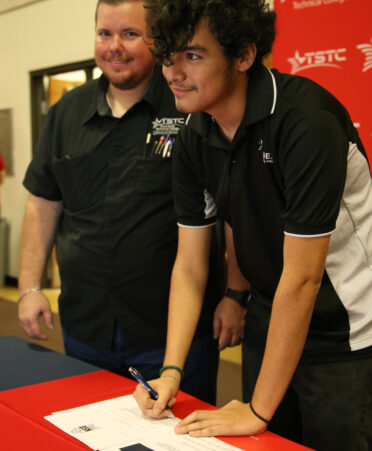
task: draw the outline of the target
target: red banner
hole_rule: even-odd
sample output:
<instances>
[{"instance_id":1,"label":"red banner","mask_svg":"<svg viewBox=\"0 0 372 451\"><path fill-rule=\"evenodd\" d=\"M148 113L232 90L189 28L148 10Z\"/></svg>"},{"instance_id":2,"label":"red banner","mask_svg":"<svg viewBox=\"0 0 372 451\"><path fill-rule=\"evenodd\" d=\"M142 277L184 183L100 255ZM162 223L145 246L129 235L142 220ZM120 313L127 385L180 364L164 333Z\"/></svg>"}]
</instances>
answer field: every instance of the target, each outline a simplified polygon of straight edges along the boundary
<instances>
[{"instance_id":1,"label":"red banner","mask_svg":"<svg viewBox=\"0 0 372 451\"><path fill-rule=\"evenodd\" d=\"M273 66L283 72L297 74L312 79L327 89L339 99L347 109L359 133L372 167L372 114L371 110L372 94L372 0L275 0L274 8L277 13L277 36L273 51Z\"/></svg>"}]
</instances>

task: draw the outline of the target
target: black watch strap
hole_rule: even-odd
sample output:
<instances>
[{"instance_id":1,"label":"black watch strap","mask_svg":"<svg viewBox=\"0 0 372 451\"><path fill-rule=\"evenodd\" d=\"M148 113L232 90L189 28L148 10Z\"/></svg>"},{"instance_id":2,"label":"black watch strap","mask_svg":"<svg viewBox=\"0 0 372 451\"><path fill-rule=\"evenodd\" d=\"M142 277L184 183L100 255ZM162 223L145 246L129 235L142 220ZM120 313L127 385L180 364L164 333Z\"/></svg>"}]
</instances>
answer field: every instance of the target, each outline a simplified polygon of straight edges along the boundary
<instances>
[{"instance_id":1,"label":"black watch strap","mask_svg":"<svg viewBox=\"0 0 372 451\"><path fill-rule=\"evenodd\" d=\"M227 288L225 295L226 296L236 301L240 306L245 307L246 307L250 296L250 291L248 290L244 290L244 291Z\"/></svg>"}]
</instances>

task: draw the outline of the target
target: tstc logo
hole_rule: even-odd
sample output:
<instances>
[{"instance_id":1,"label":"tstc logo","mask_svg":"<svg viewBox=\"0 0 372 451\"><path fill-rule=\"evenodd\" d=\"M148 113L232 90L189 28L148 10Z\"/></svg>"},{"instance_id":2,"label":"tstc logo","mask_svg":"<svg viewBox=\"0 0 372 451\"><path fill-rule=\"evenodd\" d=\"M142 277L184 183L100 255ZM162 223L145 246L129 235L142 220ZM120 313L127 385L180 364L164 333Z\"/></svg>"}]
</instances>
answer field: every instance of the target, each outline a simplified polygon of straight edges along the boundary
<instances>
[{"instance_id":1,"label":"tstc logo","mask_svg":"<svg viewBox=\"0 0 372 451\"><path fill-rule=\"evenodd\" d=\"M297 0L292 0L292 5L294 10L299 10L307 8L326 6L330 5L335 3L342 4L348 0L301 0L295 1ZM284 3L288 0L278 0L282 5Z\"/></svg>"},{"instance_id":2,"label":"tstc logo","mask_svg":"<svg viewBox=\"0 0 372 451\"><path fill-rule=\"evenodd\" d=\"M152 123L153 135L172 134L178 134L180 129L185 123L185 119L181 117L181 118L174 117L176 118L156 118Z\"/></svg>"},{"instance_id":3,"label":"tstc logo","mask_svg":"<svg viewBox=\"0 0 372 451\"><path fill-rule=\"evenodd\" d=\"M341 68L340 63L346 61L346 48L339 49L325 50L313 52L305 52L302 57L297 49L294 57L288 58L289 63L293 66L291 72L293 74L310 68L317 67L328 67Z\"/></svg>"},{"instance_id":4,"label":"tstc logo","mask_svg":"<svg viewBox=\"0 0 372 451\"><path fill-rule=\"evenodd\" d=\"M371 42L363 44L357 45L357 48L364 54L365 58L364 64L363 67L362 72L366 72L368 70L372 68L372 38L371 37Z\"/></svg>"}]
</instances>

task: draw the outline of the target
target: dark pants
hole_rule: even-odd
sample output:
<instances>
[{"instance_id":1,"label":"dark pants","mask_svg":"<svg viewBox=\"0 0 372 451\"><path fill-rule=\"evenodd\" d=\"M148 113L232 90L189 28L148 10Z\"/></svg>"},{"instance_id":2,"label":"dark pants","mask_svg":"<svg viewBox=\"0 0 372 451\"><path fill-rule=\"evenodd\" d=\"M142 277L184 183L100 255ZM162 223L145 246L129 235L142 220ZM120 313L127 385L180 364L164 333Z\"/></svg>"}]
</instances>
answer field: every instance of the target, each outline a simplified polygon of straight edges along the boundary
<instances>
[{"instance_id":1,"label":"dark pants","mask_svg":"<svg viewBox=\"0 0 372 451\"><path fill-rule=\"evenodd\" d=\"M273 432L319 451L365 451L372 450L372 358L328 363L300 363L293 378L287 393L269 425L268 429ZM250 402L263 357L263 348L245 340L243 344L243 398L245 402Z\"/></svg>"},{"instance_id":2,"label":"dark pants","mask_svg":"<svg viewBox=\"0 0 372 451\"><path fill-rule=\"evenodd\" d=\"M110 352L92 347L71 337L63 330L63 335L66 354L108 370L131 378L127 370L131 366L135 367L142 375L147 380L155 379L159 377L159 369L161 368L164 357L165 349L161 348L148 350L137 352L129 352L126 348L122 334L119 328L116 326L113 346ZM216 401L216 385L219 355L218 348L218 341L209 336L205 336L194 340L187 358L184 369L184 376L180 388L183 391L207 402L215 405Z\"/></svg>"}]
</instances>

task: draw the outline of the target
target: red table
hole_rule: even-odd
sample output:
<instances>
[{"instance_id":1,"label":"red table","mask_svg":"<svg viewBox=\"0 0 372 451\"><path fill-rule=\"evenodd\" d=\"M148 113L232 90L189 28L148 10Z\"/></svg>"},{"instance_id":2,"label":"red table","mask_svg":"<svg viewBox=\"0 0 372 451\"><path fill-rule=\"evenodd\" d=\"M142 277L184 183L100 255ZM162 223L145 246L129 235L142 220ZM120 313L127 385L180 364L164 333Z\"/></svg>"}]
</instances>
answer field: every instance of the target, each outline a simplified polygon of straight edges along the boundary
<instances>
[{"instance_id":1,"label":"red table","mask_svg":"<svg viewBox=\"0 0 372 451\"><path fill-rule=\"evenodd\" d=\"M34 451L76 451L89 450L90 448L65 433L43 418L45 416L57 411L63 410L132 393L136 385L136 382L107 371L100 371L91 373L18 388L0 392L0 450L5 451L17 451L21 450ZM299 451L309 449L268 432L254 437L220 437L223 441L245 450L260 451ZM213 407L184 393L180 392L173 410L176 416L182 418L196 409L212 409Z\"/></svg>"}]
</instances>

